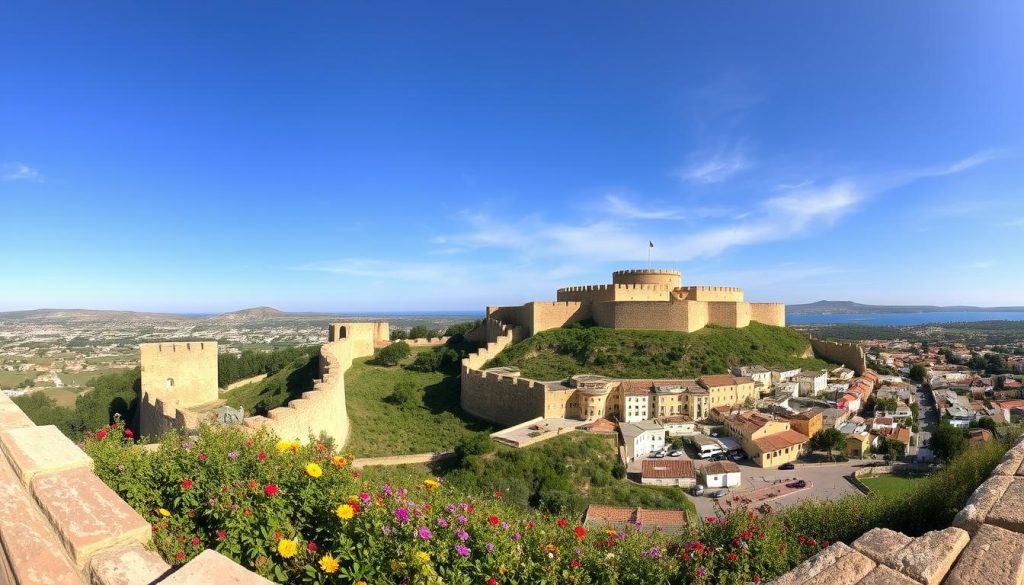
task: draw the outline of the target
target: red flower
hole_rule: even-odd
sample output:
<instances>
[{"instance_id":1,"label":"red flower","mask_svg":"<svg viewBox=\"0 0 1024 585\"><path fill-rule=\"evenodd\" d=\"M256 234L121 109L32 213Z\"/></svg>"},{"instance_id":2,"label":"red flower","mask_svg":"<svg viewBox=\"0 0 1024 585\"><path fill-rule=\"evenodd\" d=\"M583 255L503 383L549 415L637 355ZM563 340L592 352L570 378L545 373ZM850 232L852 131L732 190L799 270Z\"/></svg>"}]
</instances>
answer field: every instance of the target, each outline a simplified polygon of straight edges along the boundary
<instances>
[{"instance_id":1,"label":"red flower","mask_svg":"<svg viewBox=\"0 0 1024 585\"><path fill-rule=\"evenodd\" d=\"M754 584L759 584L763 581L762 580L759 576L754 576L752 581L753 581Z\"/></svg>"},{"instance_id":2,"label":"red flower","mask_svg":"<svg viewBox=\"0 0 1024 585\"><path fill-rule=\"evenodd\" d=\"M199 536L193 536L191 540L191 544L194 546L199 546L201 542L201 540L197 537Z\"/></svg>"},{"instance_id":3,"label":"red flower","mask_svg":"<svg viewBox=\"0 0 1024 585\"><path fill-rule=\"evenodd\" d=\"M828 540L823 540L821 544L822 547L825 548L829 547L830 543L830 541Z\"/></svg>"},{"instance_id":4,"label":"red flower","mask_svg":"<svg viewBox=\"0 0 1024 585\"><path fill-rule=\"evenodd\" d=\"M487 582L487 585L496 585L499 583L498 582L495 578L491 577Z\"/></svg>"},{"instance_id":5,"label":"red flower","mask_svg":"<svg viewBox=\"0 0 1024 585\"><path fill-rule=\"evenodd\" d=\"M741 533L741 537L745 540L749 540L751 538L752 534L749 530L745 530Z\"/></svg>"},{"instance_id":6,"label":"red flower","mask_svg":"<svg viewBox=\"0 0 1024 585\"><path fill-rule=\"evenodd\" d=\"M495 496L498 498L502 498L503 496L503 492L502 490L498 490L495 492Z\"/></svg>"},{"instance_id":7,"label":"red flower","mask_svg":"<svg viewBox=\"0 0 1024 585\"><path fill-rule=\"evenodd\" d=\"M358 471L352 471L351 474L352 477L356 479L358 479L360 476L360 472Z\"/></svg>"},{"instance_id":8,"label":"red flower","mask_svg":"<svg viewBox=\"0 0 1024 585\"><path fill-rule=\"evenodd\" d=\"M278 494L279 490L277 484L268 484L264 489L265 495L272 497Z\"/></svg>"},{"instance_id":9,"label":"red flower","mask_svg":"<svg viewBox=\"0 0 1024 585\"><path fill-rule=\"evenodd\" d=\"M106 439L107 433L105 430L100 430L96 432L96 438L100 440Z\"/></svg>"},{"instance_id":10,"label":"red flower","mask_svg":"<svg viewBox=\"0 0 1024 585\"><path fill-rule=\"evenodd\" d=\"M581 540L585 538L587 531L585 527L581 526L575 526L574 531L576 538Z\"/></svg>"},{"instance_id":11,"label":"red flower","mask_svg":"<svg viewBox=\"0 0 1024 585\"><path fill-rule=\"evenodd\" d=\"M580 563L578 559L573 559L571 563L571 567L575 569L579 567L580 565Z\"/></svg>"},{"instance_id":12,"label":"red flower","mask_svg":"<svg viewBox=\"0 0 1024 585\"><path fill-rule=\"evenodd\" d=\"M175 558L180 561L184 560L186 556L184 552L180 551L175 554Z\"/></svg>"},{"instance_id":13,"label":"red flower","mask_svg":"<svg viewBox=\"0 0 1024 585\"><path fill-rule=\"evenodd\" d=\"M221 541L226 539L226 531L222 530L217 530L216 533L216 538Z\"/></svg>"},{"instance_id":14,"label":"red flower","mask_svg":"<svg viewBox=\"0 0 1024 585\"><path fill-rule=\"evenodd\" d=\"M488 523L492 525L493 526L499 524L499 518L495 515L490 515L488 518Z\"/></svg>"},{"instance_id":15,"label":"red flower","mask_svg":"<svg viewBox=\"0 0 1024 585\"><path fill-rule=\"evenodd\" d=\"M468 504L466 510L469 514L472 514L474 511L474 507L472 504Z\"/></svg>"},{"instance_id":16,"label":"red flower","mask_svg":"<svg viewBox=\"0 0 1024 585\"><path fill-rule=\"evenodd\" d=\"M728 553L727 555L727 559L730 561L734 561L738 558L736 553Z\"/></svg>"},{"instance_id":17,"label":"red flower","mask_svg":"<svg viewBox=\"0 0 1024 585\"><path fill-rule=\"evenodd\" d=\"M281 540L283 537L283 535L281 531L276 531L275 530L274 535L275 540Z\"/></svg>"},{"instance_id":18,"label":"red flower","mask_svg":"<svg viewBox=\"0 0 1024 585\"><path fill-rule=\"evenodd\" d=\"M564 528L567 524L567 520L563 517L557 521L557 525L561 528Z\"/></svg>"},{"instance_id":19,"label":"red flower","mask_svg":"<svg viewBox=\"0 0 1024 585\"><path fill-rule=\"evenodd\" d=\"M125 428L127 429L124 429L124 436L129 439L133 439L134 437L133 431L130 429Z\"/></svg>"},{"instance_id":20,"label":"red flower","mask_svg":"<svg viewBox=\"0 0 1024 585\"><path fill-rule=\"evenodd\" d=\"M311 552L317 552L318 548L316 544L313 542L309 542L307 545L307 550Z\"/></svg>"},{"instance_id":21,"label":"red flower","mask_svg":"<svg viewBox=\"0 0 1024 585\"><path fill-rule=\"evenodd\" d=\"M201 461L206 461L207 457L205 453L201 453L198 455L198 459Z\"/></svg>"},{"instance_id":22,"label":"red flower","mask_svg":"<svg viewBox=\"0 0 1024 585\"><path fill-rule=\"evenodd\" d=\"M265 452L259 452L257 458L262 461L266 459L267 455Z\"/></svg>"},{"instance_id":23,"label":"red flower","mask_svg":"<svg viewBox=\"0 0 1024 585\"><path fill-rule=\"evenodd\" d=\"M780 553L783 552L785 552L786 548L786 543L780 543L779 545L779 549Z\"/></svg>"},{"instance_id":24,"label":"red flower","mask_svg":"<svg viewBox=\"0 0 1024 585\"><path fill-rule=\"evenodd\" d=\"M181 485L183 489L188 489L192 487L193 487L193 482L191 479L185 478L187 479L182 480Z\"/></svg>"}]
</instances>

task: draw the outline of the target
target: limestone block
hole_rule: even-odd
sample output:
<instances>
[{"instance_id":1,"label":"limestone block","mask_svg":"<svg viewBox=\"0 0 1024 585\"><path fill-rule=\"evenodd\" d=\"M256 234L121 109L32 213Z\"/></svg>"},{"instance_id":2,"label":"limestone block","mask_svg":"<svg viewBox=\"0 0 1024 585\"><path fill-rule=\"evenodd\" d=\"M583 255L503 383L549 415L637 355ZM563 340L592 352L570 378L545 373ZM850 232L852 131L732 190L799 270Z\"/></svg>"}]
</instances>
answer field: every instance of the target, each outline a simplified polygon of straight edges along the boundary
<instances>
[{"instance_id":1,"label":"limestone block","mask_svg":"<svg viewBox=\"0 0 1024 585\"><path fill-rule=\"evenodd\" d=\"M1021 585L1024 581L1024 535L986 524L978 529L945 580L944 585L974 585L980 583L988 585Z\"/></svg>"},{"instance_id":2,"label":"limestone block","mask_svg":"<svg viewBox=\"0 0 1024 585\"><path fill-rule=\"evenodd\" d=\"M4 545L0 552L15 580L10 584L55 585L70 585L84 582L50 529L48 522L38 511L12 469L0 459L0 541ZM0 571L0 582L4 582L4 574Z\"/></svg>"},{"instance_id":3,"label":"limestone block","mask_svg":"<svg viewBox=\"0 0 1024 585\"><path fill-rule=\"evenodd\" d=\"M159 584L164 585L273 585L272 582L246 569L213 550L207 549Z\"/></svg>"},{"instance_id":4,"label":"limestone block","mask_svg":"<svg viewBox=\"0 0 1024 585\"><path fill-rule=\"evenodd\" d=\"M34 424L14 402L10 398L5 395L0 394L0 430L35 426Z\"/></svg>"},{"instance_id":5,"label":"limestone block","mask_svg":"<svg viewBox=\"0 0 1024 585\"><path fill-rule=\"evenodd\" d=\"M994 504L985 519L986 523L1002 527L1017 532L1024 532L1024 478L1014 477L1001 496Z\"/></svg>"},{"instance_id":6,"label":"limestone block","mask_svg":"<svg viewBox=\"0 0 1024 585\"><path fill-rule=\"evenodd\" d=\"M992 475L1014 475L1019 473L1022 464L1024 464L1024 444L1018 443L1006 452L998 466L993 470Z\"/></svg>"},{"instance_id":7,"label":"limestone block","mask_svg":"<svg viewBox=\"0 0 1024 585\"><path fill-rule=\"evenodd\" d=\"M38 473L59 471L77 468L91 469L93 464L92 459L80 449L53 425L11 429L0 432L0 446L23 484L28 486L33 476Z\"/></svg>"},{"instance_id":8,"label":"limestone block","mask_svg":"<svg viewBox=\"0 0 1024 585\"><path fill-rule=\"evenodd\" d=\"M881 562L926 585L936 585L942 580L970 539L968 533L961 529L952 527L942 530L929 532L915 539L902 549L891 554Z\"/></svg>"},{"instance_id":9,"label":"limestone block","mask_svg":"<svg viewBox=\"0 0 1024 585\"><path fill-rule=\"evenodd\" d=\"M882 563L887 558L904 548L913 541L913 538L892 530L881 528L875 528L860 537L852 543L853 548L870 558L877 563Z\"/></svg>"},{"instance_id":10,"label":"limestone block","mask_svg":"<svg viewBox=\"0 0 1024 585\"><path fill-rule=\"evenodd\" d=\"M876 565L871 559L842 543L836 543L823 550L794 569L773 582L777 585L853 585L857 583L874 569Z\"/></svg>"},{"instance_id":11,"label":"limestone block","mask_svg":"<svg viewBox=\"0 0 1024 585\"><path fill-rule=\"evenodd\" d=\"M954 526L968 531L973 534L985 521L990 511L1006 491L1009 485L1015 481L1014 477L1005 475L994 475L979 486L953 520Z\"/></svg>"},{"instance_id":12,"label":"limestone block","mask_svg":"<svg viewBox=\"0 0 1024 585\"><path fill-rule=\"evenodd\" d=\"M148 585L156 581L171 569L156 553L146 550L141 544L133 544L101 552L93 556L89 565L89 571L93 585Z\"/></svg>"},{"instance_id":13,"label":"limestone block","mask_svg":"<svg viewBox=\"0 0 1024 585\"><path fill-rule=\"evenodd\" d=\"M920 585L915 581L884 565L878 565L856 585Z\"/></svg>"},{"instance_id":14,"label":"limestone block","mask_svg":"<svg viewBox=\"0 0 1024 585\"><path fill-rule=\"evenodd\" d=\"M36 500L79 568L84 568L92 554L101 549L121 544L146 543L151 539L151 525L87 468L79 468L57 473L40 474L33 479L31 489Z\"/></svg>"}]
</instances>

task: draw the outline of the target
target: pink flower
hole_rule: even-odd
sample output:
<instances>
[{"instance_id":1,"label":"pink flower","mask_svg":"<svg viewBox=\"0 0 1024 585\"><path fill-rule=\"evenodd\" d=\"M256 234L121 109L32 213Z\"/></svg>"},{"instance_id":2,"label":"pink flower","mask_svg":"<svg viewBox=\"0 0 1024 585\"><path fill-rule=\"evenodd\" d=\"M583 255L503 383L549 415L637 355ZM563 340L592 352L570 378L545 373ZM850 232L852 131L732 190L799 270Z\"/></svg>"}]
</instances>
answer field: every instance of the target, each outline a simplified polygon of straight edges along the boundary
<instances>
[{"instance_id":1,"label":"pink flower","mask_svg":"<svg viewBox=\"0 0 1024 585\"><path fill-rule=\"evenodd\" d=\"M100 440L102 440L106 438L108 433L104 430L100 430L96 432L96 438Z\"/></svg>"}]
</instances>

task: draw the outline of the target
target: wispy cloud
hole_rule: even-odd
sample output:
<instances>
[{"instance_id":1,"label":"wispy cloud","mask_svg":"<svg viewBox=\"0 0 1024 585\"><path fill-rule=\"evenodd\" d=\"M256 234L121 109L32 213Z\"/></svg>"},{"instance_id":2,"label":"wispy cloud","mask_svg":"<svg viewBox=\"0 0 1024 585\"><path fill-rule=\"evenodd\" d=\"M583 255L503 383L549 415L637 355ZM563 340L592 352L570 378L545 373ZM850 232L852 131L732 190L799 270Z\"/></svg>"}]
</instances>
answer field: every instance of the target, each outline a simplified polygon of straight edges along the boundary
<instances>
[{"instance_id":1,"label":"wispy cloud","mask_svg":"<svg viewBox=\"0 0 1024 585\"><path fill-rule=\"evenodd\" d=\"M664 220L683 219L687 216L681 209L675 208L641 208L629 201L618 195L613 194L605 195L605 200L609 213L627 219L650 220Z\"/></svg>"},{"instance_id":2,"label":"wispy cloud","mask_svg":"<svg viewBox=\"0 0 1024 585\"><path fill-rule=\"evenodd\" d=\"M723 182L739 172L746 170L752 166L752 162L747 156L741 146L730 146L710 154L704 153L693 156L690 163L674 172L676 176L685 181L706 184Z\"/></svg>"},{"instance_id":3,"label":"wispy cloud","mask_svg":"<svg viewBox=\"0 0 1024 585\"><path fill-rule=\"evenodd\" d=\"M8 163L0 164L0 180L5 181L41 181L42 177L38 170L19 162Z\"/></svg>"}]
</instances>

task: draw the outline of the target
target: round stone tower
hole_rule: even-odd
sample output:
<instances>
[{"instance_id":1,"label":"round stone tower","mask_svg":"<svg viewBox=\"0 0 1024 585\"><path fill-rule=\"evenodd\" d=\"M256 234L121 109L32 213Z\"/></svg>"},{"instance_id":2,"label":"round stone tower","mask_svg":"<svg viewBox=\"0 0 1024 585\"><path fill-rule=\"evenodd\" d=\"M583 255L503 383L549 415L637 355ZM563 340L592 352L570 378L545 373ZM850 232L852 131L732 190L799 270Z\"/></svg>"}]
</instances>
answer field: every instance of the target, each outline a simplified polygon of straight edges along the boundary
<instances>
[{"instance_id":1,"label":"round stone tower","mask_svg":"<svg viewBox=\"0 0 1024 585\"><path fill-rule=\"evenodd\" d=\"M613 284L642 284L665 285L671 288L677 288L681 286L681 272L673 270L663 269L633 269L613 272L612 277Z\"/></svg>"}]
</instances>

